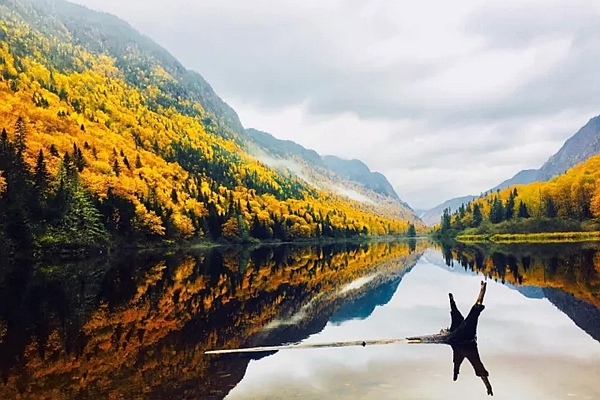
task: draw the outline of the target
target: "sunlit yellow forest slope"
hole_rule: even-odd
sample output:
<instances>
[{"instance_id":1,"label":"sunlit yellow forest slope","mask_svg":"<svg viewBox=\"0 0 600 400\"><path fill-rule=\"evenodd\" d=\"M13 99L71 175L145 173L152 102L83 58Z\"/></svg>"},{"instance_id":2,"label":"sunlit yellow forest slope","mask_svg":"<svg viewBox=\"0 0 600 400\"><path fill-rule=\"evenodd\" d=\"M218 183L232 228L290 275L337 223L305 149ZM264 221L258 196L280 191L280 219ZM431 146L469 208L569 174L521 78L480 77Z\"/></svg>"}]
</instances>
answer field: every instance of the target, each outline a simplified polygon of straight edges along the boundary
<instances>
[{"instance_id":1,"label":"sunlit yellow forest slope","mask_svg":"<svg viewBox=\"0 0 600 400\"><path fill-rule=\"evenodd\" d=\"M0 142L0 237L5 246L29 247L33 245L68 247L94 246L120 239L133 243L151 240L177 240L201 237L242 241L250 238L285 240L316 237L342 238L371 235L405 234L421 226L418 220L399 220L382 217L369 205L317 189L294 176L276 171L246 153L244 130L234 111L218 97L200 75L187 70L164 50L117 18L62 1L1 0L0 8L0 128L4 128Z\"/></svg>"},{"instance_id":2,"label":"sunlit yellow forest slope","mask_svg":"<svg viewBox=\"0 0 600 400\"><path fill-rule=\"evenodd\" d=\"M537 182L526 185L519 185L485 195L462 206L452 214L447 209L442 218L440 231L455 232L465 231L469 233L504 232L515 233L533 232L597 230L600 216L600 155L596 155L547 182Z\"/></svg>"}]
</instances>

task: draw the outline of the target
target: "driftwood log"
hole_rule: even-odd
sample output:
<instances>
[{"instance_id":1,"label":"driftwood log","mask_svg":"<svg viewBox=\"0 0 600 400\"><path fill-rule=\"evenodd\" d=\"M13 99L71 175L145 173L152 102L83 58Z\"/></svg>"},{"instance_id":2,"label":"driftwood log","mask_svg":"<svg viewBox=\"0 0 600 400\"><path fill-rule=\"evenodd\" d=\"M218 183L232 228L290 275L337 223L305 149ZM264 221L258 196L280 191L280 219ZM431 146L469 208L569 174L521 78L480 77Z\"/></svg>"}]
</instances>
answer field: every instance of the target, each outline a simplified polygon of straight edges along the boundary
<instances>
[{"instance_id":1,"label":"driftwood log","mask_svg":"<svg viewBox=\"0 0 600 400\"><path fill-rule=\"evenodd\" d=\"M477 340L477 327L479 316L485 307L483 304L487 283L481 282L480 292L475 302L466 318L465 319L457 307L452 293L449 294L451 323L450 328L444 329L438 334L412 337L407 339L411 342L446 344L451 345L453 352L453 359L454 369L453 378L456 382L458 378L460 367L465 358L471 363L476 375L481 378L486 387L488 395L494 396L491 384L488 379L489 375L482 362L478 351Z\"/></svg>"},{"instance_id":2,"label":"driftwood log","mask_svg":"<svg viewBox=\"0 0 600 400\"><path fill-rule=\"evenodd\" d=\"M454 366L453 379L457 381L461 365L465 358L471 363L476 375L481 378L486 387L488 395L493 395L492 387L488 379L489 375L480 358L477 345L477 326L479 317L484 308L483 302L486 290L486 282L481 282L480 291L475 303L465 319L456 306L453 295L449 293L450 304L451 324L449 329L443 329L439 334L412 337L400 339L358 341L316 343L292 344L246 348L216 350L206 351L205 354L219 355L243 353L260 353L266 355L282 350L360 346L364 347L374 345L384 345L396 343L423 344L449 344L453 350L453 362Z\"/></svg>"},{"instance_id":3,"label":"driftwood log","mask_svg":"<svg viewBox=\"0 0 600 400\"><path fill-rule=\"evenodd\" d=\"M464 344L476 342L477 327L479 316L485 307L483 304L487 284L481 281L481 286L479 294L475 303L472 307L466 319L458 309L454 300L452 293L449 293L451 322L450 328L444 329L439 334L411 337L407 338L410 341L425 343L458 344Z\"/></svg>"}]
</instances>

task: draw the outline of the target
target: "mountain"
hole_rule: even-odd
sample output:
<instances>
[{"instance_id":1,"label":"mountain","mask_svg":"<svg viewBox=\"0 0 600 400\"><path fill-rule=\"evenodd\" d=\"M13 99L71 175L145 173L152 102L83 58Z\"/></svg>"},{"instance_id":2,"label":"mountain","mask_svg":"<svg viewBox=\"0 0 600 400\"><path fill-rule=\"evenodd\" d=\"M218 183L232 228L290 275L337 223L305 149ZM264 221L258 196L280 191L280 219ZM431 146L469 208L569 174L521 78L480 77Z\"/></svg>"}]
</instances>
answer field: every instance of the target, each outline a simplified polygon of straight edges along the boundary
<instances>
[{"instance_id":1,"label":"mountain","mask_svg":"<svg viewBox=\"0 0 600 400\"><path fill-rule=\"evenodd\" d=\"M341 238L362 235L402 234L408 230L410 213L382 214L372 205L314 185L290 173L271 167L247 151L251 145L266 153L273 151L255 144L244 129L235 111L222 100L199 74L186 69L165 50L115 17L60 0L0 0L0 119L5 129L0 137L0 248L65 247L74 248L104 246L117 240L130 244L166 239L170 241L205 237L214 240L246 241L252 238L286 240L321 236ZM314 155L303 155L314 162Z\"/></svg>"},{"instance_id":2,"label":"mountain","mask_svg":"<svg viewBox=\"0 0 600 400\"><path fill-rule=\"evenodd\" d=\"M419 214L419 216L423 222L429 226L432 226L439 223L444 210L448 208L455 210L463 204L467 203L473 200L479 196L466 196L463 197L451 199L429 210L422 211Z\"/></svg>"},{"instance_id":3,"label":"mountain","mask_svg":"<svg viewBox=\"0 0 600 400\"><path fill-rule=\"evenodd\" d=\"M401 200L385 176L379 173L373 172L363 162L356 160L345 160L332 156L321 156L313 150L307 149L293 141L276 139L272 134L248 128L246 132L251 141L248 145L248 151L266 164L285 173L290 173L309 184L323 190L347 197L362 204L366 208L383 217L404 219L419 225L422 223L412 209L406 203Z\"/></svg>"},{"instance_id":4,"label":"mountain","mask_svg":"<svg viewBox=\"0 0 600 400\"><path fill-rule=\"evenodd\" d=\"M539 169L531 169L521 171L511 178L503 182L499 185L487 191L488 192L505 189L511 186L524 184L529 184L537 181L541 182L545 182L565 172L578 164L587 160L591 157L600 153L600 115L593 118L573 136L567 140L558 152L549 158L549 160ZM466 196L464 197L451 199L429 210L425 211L420 214L421 219L428 225L435 225L439 222L444 209L451 208L453 212L461 205L473 200L480 196Z\"/></svg>"},{"instance_id":5,"label":"mountain","mask_svg":"<svg viewBox=\"0 0 600 400\"><path fill-rule=\"evenodd\" d=\"M361 184L377 193L391 197L399 200L400 199L390 183L384 175L380 173L371 171L362 161L356 160L346 160L333 156L330 155L321 157L327 167L343 178Z\"/></svg>"},{"instance_id":6,"label":"mountain","mask_svg":"<svg viewBox=\"0 0 600 400\"><path fill-rule=\"evenodd\" d=\"M595 155L600 153L600 115L593 118L572 137L566 141L562 148L545 163L540 169L538 173L537 180L546 181L551 179L556 176L564 173L571 168Z\"/></svg>"},{"instance_id":7,"label":"mountain","mask_svg":"<svg viewBox=\"0 0 600 400\"><path fill-rule=\"evenodd\" d=\"M592 222L600 216L600 160L600 153L568 170L565 174L560 175L547 182L536 182L519 186L516 191L510 188L495 192L474 200L470 207L460 210L451 216L450 227L446 224L446 229L454 229L459 232L469 228L481 228L480 232L494 230L492 226L510 220L511 227L509 232L516 233L539 232L569 232L581 230L585 230L586 224ZM475 210L479 210L479 217L474 216ZM491 224L481 224L487 220ZM505 229L501 226L499 232Z\"/></svg>"},{"instance_id":8,"label":"mountain","mask_svg":"<svg viewBox=\"0 0 600 400\"><path fill-rule=\"evenodd\" d=\"M523 170L519 172L514 176L491 189L487 192L491 192L499 190L503 190L509 187L516 185L528 184L534 182L538 180L538 175L539 171L534 169L530 169L528 170Z\"/></svg>"}]
</instances>

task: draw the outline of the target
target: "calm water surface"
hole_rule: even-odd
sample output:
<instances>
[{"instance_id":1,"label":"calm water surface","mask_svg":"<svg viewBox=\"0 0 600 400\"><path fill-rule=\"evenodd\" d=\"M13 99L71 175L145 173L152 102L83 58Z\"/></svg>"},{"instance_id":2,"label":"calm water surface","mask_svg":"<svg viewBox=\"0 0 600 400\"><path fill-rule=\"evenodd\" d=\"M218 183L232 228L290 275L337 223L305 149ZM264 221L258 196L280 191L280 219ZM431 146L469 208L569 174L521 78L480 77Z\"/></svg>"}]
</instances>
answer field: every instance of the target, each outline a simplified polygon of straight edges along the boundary
<instances>
[{"instance_id":1,"label":"calm water surface","mask_svg":"<svg viewBox=\"0 0 600 400\"><path fill-rule=\"evenodd\" d=\"M283 246L272 248L132 255L75 263L3 262L0 278L0 399L482 399L488 397L480 368L487 370L495 399L600 399L600 253L595 245L437 248L425 242L409 243L307 247ZM397 338L434 333L449 325L448 292L452 292L464 315L476 299L482 278L489 282L478 331L478 355L483 365L476 369L465 359L454 382L453 348L446 345L393 345L346 348L293 350L249 355L204 356L204 350L283 344Z\"/></svg>"}]
</instances>

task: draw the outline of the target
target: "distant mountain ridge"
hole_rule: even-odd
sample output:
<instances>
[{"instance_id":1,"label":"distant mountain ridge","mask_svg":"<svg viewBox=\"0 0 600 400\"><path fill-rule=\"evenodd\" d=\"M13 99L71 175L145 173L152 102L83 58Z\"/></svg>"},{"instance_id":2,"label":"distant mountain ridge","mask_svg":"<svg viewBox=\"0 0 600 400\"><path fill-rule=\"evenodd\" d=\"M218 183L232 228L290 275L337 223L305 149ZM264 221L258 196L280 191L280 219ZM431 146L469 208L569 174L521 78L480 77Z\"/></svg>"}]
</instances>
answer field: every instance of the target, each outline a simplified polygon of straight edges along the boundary
<instances>
[{"instance_id":1,"label":"distant mountain ridge","mask_svg":"<svg viewBox=\"0 0 600 400\"><path fill-rule=\"evenodd\" d=\"M352 199L376 208L380 214L393 218L405 218L413 222L422 223L418 217L408 204L401 200L391 184L383 174L371 171L367 165L358 160L346 160L333 156L321 156L315 151L304 147L292 141L277 139L271 134L254 129L247 129L249 152L270 166L290 172L307 182L322 189L344 195Z\"/></svg>"},{"instance_id":2,"label":"distant mountain ridge","mask_svg":"<svg viewBox=\"0 0 600 400\"><path fill-rule=\"evenodd\" d=\"M359 160L345 160L335 156L329 155L321 157L327 167L343 178L363 184L366 187L378 193L392 197L400 200L400 198L387 178L382 174L378 172L372 172L366 164Z\"/></svg>"},{"instance_id":3,"label":"distant mountain ridge","mask_svg":"<svg viewBox=\"0 0 600 400\"><path fill-rule=\"evenodd\" d=\"M600 116L596 116L589 120L587 124L580 129L577 133L567 140L558 152L549 158L547 162L539 169L522 170L514 176L495 187L485 192L490 192L498 190L502 190L511 186L532 183L537 181L542 182L548 181L555 177L564 173L568 170L576 165L585 161L596 154L600 154ZM433 225L439 222L444 209L449 208L454 211L463 204L467 203L480 196L471 195L448 200L441 204L429 210L420 213L421 219L428 225Z\"/></svg>"}]
</instances>

